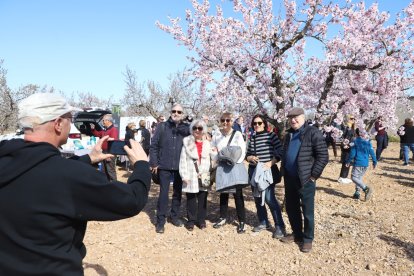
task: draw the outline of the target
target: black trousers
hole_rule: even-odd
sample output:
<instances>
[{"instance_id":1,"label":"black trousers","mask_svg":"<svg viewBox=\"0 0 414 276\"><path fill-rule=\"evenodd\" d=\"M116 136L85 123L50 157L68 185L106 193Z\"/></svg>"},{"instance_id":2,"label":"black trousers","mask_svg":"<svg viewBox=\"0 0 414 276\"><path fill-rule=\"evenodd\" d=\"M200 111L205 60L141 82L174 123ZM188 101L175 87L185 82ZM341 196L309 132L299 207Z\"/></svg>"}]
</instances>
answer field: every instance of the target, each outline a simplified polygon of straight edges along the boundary
<instances>
[{"instance_id":1,"label":"black trousers","mask_svg":"<svg viewBox=\"0 0 414 276\"><path fill-rule=\"evenodd\" d=\"M178 170L163 170L159 170L160 184L160 191L157 206L157 223L164 225L166 220L166 215L168 210L169 190L170 185L170 181L173 180L173 191L170 216L173 220L179 218L179 212L181 203L182 195L182 180L179 174Z\"/></svg>"},{"instance_id":2,"label":"black trousers","mask_svg":"<svg viewBox=\"0 0 414 276\"><path fill-rule=\"evenodd\" d=\"M341 162L342 164L340 173L340 177L343 178L348 178L349 173L350 169L350 167L346 167L346 162L350 155L350 150L346 150L342 149L341 152Z\"/></svg>"},{"instance_id":3,"label":"black trousers","mask_svg":"<svg viewBox=\"0 0 414 276\"><path fill-rule=\"evenodd\" d=\"M286 210L293 233L296 238L303 240L303 242L312 242L314 238L314 200L316 188L315 182L309 181L302 186L298 176L290 176L285 173L284 177L285 183Z\"/></svg>"},{"instance_id":4,"label":"black trousers","mask_svg":"<svg viewBox=\"0 0 414 276\"><path fill-rule=\"evenodd\" d=\"M243 192L242 188L236 188L236 193L233 193L234 201L235 199L236 210L239 222L245 222L246 215L245 212L244 200L243 196ZM229 193L221 193L220 196L220 217L223 218L227 218L228 210Z\"/></svg>"},{"instance_id":5,"label":"black trousers","mask_svg":"<svg viewBox=\"0 0 414 276\"><path fill-rule=\"evenodd\" d=\"M206 191L200 191L197 193L186 193L187 201L187 213L188 223L193 225L196 223L201 224L205 224L206 215L207 213L207 200L208 192Z\"/></svg>"},{"instance_id":6,"label":"black trousers","mask_svg":"<svg viewBox=\"0 0 414 276\"><path fill-rule=\"evenodd\" d=\"M108 180L112 181L116 181L117 180L116 169L115 162L116 164L116 157L113 157L108 160L110 161L104 160L103 159L103 164L104 172L106 175Z\"/></svg>"},{"instance_id":7,"label":"black trousers","mask_svg":"<svg viewBox=\"0 0 414 276\"><path fill-rule=\"evenodd\" d=\"M331 144L333 150L334 156L335 157L337 157L337 152L336 141L335 143L334 139L330 139L332 140L326 140L326 144L328 149Z\"/></svg>"}]
</instances>

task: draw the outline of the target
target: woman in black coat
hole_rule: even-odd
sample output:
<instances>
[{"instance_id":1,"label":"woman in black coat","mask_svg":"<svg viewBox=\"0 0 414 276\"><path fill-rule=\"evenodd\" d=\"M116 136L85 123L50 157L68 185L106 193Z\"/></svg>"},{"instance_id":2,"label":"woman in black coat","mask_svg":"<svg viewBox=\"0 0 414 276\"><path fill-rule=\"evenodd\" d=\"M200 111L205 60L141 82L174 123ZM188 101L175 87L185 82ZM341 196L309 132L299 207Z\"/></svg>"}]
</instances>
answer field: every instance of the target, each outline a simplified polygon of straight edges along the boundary
<instances>
[{"instance_id":1,"label":"woman in black coat","mask_svg":"<svg viewBox=\"0 0 414 276\"><path fill-rule=\"evenodd\" d=\"M130 139L135 140L136 126L136 124L131 122L126 126L126 129L125 140L127 143Z\"/></svg>"}]
</instances>

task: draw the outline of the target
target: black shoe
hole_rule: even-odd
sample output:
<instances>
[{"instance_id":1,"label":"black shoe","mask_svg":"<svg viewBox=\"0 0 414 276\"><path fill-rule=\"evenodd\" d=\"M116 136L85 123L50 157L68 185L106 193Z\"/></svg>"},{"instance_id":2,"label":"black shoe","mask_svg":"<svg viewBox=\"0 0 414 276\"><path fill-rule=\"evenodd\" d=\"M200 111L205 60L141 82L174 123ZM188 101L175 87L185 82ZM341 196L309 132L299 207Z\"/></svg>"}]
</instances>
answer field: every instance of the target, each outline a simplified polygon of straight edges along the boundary
<instances>
[{"instance_id":1,"label":"black shoe","mask_svg":"<svg viewBox=\"0 0 414 276\"><path fill-rule=\"evenodd\" d=\"M213 226L213 228L217 228L216 229L221 227L225 225L226 223L226 219L224 218L219 218L219 219Z\"/></svg>"},{"instance_id":2,"label":"black shoe","mask_svg":"<svg viewBox=\"0 0 414 276\"><path fill-rule=\"evenodd\" d=\"M193 231L194 229L194 224L192 223L187 223L185 226L185 228L189 231Z\"/></svg>"},{"instance_id":3,"label":"black shoe","mask_svg":"<svg viewBox=\"0 0 414 276\"><path fill-rule=\"evenodd\" d=\"M172 224L177 227L183 227L184 225L184 224L181 219L177 218L173 218L169 217L168 221Z\"/></svg>"},{"instance_id":4,"label":"black shoe","mask_svg":"<svg viewBox=\"0 0 414 276\"><path fill-rule=\"evenodd\" d=\"M237 228L237 233L241 234L245 232L245 224L244 222L240 222Z\"/></svg>"},{"instance_id":5,"label":"black shoe","mask_svg":"<svg viewBox=\"0 0 414 276\"><path fill-rule=\"evenodd\" d=\"M160 233L160 234L164 233L164 229L165 231L164 226L165 225L159 224L157 224L156 227L156 233Z\"/></svg>"},{"instance_id":6,"label":"black shoe","mask_svg":"<svg viewBox=\"0 0 414 276\"><path fill-rule=\"evenodd\" d=\"M205 229L207 227L205 222L203 223L201 223L197 224L197 227L201 230Z\"/></svg>"}]
</instances>

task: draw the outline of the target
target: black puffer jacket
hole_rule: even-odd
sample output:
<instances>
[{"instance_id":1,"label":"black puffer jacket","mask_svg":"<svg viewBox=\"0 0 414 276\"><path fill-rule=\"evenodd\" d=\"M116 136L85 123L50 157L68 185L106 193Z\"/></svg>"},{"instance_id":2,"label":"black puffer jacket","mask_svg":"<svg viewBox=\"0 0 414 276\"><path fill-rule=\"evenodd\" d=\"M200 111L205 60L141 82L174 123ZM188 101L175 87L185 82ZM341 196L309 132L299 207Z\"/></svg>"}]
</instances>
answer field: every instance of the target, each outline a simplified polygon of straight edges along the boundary
<instances>
[{"instance_id":1,"label":"black puffer jacket","mask_svg":"<svg viewBox=\"0 0 414 276\"><path fill-rule=\"evenodd\" d=\"M300 137L301 145L299 150L297 162L298 164L298 174L302 185L306 184L310 179L312 177L316 179L319 178L323 171L329 160L328 152L325 140L321 132L315 127L306 124L301 132ZM286 155L291 136L292 130L290 128L284 138L283 147L282 164L281 166L283 174Z\"/></svg>"}]
</instances>

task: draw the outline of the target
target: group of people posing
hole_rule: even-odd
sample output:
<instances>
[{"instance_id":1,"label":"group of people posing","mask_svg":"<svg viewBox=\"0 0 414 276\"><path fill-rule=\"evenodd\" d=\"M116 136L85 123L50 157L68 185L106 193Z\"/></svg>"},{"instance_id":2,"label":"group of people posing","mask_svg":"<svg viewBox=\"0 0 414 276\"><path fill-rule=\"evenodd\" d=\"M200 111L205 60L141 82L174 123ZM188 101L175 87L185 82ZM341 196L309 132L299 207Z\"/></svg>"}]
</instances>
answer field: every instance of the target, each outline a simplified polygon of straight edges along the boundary
<instances>
[{"instance_id":1,"label":"group of people posing","mask_svg":"<svg viewBox=\"0 0 414 276\"><path fill-rule=\"evenodd\" d=\"M209 136L206 123L201 119L194 119L189 125L183 122L183 107L179 104L174 104L168 121L158 125L151 142L150 151L150 166L153 174L157 174L159 178L160 190L157 206L156 233L164 233L167 220L177 227L185 226L190 232L196 227L202 229L206 228L207 202L208 192L212 190L210 178L215 177L215 191L220 193L220 214L213 226L216 230L228 222L228 203L230 194L234 196L238 222L236 233L244 233L246 229L246 218L243 191L247 186L252 189L256 204L258 223L252 230L256 232L266 229L272 229L265 204L268 206L275 225L272 236L284 242L298 242L302 252L311 252L314 235L314 206L315 184L329 160L327 148L322 134L317 128L306 125L304 110L300 108L294 108L289 111L288 118L290 127L282 143L274 133L268 131L268 123L262 114L254 115L251 124L255 132L246 143L241 132L233 129L234 115L226 111L220 115L220 129ZM279 202L275 196L275 186L284 176L286 209L293 233L287 236ZM183 222L179 215L182 193L187 195L187 222ZM167 218L170 181L173 189L170 215ZM278 170L277 162L281 162L280 167L283 173ZM248 168L244 165L248 161Z\"/></svg>"}]
</instances>

